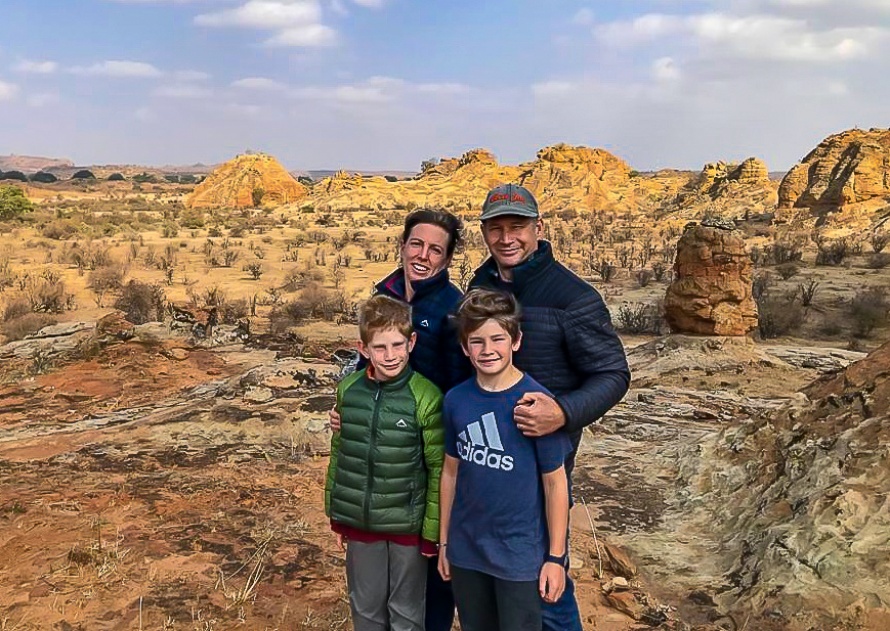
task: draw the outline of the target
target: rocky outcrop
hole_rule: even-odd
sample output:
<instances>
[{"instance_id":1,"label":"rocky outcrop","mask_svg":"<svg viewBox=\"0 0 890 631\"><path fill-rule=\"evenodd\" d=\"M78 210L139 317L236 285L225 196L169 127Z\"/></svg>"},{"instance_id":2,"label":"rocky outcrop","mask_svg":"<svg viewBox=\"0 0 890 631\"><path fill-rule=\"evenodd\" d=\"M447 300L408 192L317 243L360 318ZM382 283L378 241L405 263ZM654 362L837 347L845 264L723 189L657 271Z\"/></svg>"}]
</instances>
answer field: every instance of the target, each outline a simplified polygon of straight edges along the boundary
<instances>
[{"instance_id":1,"label":"rocky outcrop","mask_svg":"<svg viewBox=\"0 0 890 631\"><path fill-rule=\"evenodd\" d=\"M724 218L740 218L773 210L777 202L776 185L770 180L767 165L762 161L754 156L738 164L721 161L706 164L699 175L680 190L675 200L676 205L682 210L687 211L683 214L690 219L699 219L704 213L717 215Z\"/></svg>"},{"instance_id":2,"label":"rocky outcrop","mask_svg":"<svg viewBox=\"0 0 890 631\"><path fill-rule=\"evenodd\" d=\"M569 208L586 211L613 208L624 200L629 208L632 204L633 188L630 183L630 167L623 161L605 150L559 144L539 150L535 161L514 166L500 165L492 153L484 149L472 149L458 158L446 158L427 168L413 180L390 182L382 178L371 178L342 174L323 180L314 186L310 196L299 204L327 211L338 211L358 209L381 210L427 206L439 206L456 212L479 211L488 189L506 182L516 182L528 187L536 196L544 213Z\"/></svg>"},{"instance_id":3,"label":"rocky outcrop","mask_svg":"<svg viewBox=\"0 0 890 631\"><path fill-rule=\"evenodd\" d=\"M665 298L665 316L673 332L728 336L745 335L757 326L757 309L752 294L752 263L743 238L728 225L720 225L715 222L687 227L678 244L673 279Z\"/></svg>"},{"instance_id":4,"label":"rocky outcrop","mask_svg":"<svg viewBox=\"0 0 890 631\"><path fill-rule=\"evenodd\" d=\"M828 206L836 209L849 204L865 202L876 197L890 199L890 129L874 129L866 131L856 129L830 136L821 143L787 174L779 189L779 203L782 208Z\"/></svg>"},{"instance_id":5,"label":"rocky outcrop","mask_svg":"<svg viewBox=\"0 0 890 631\"><path fill-rule=\"evenodd\" d=\"M890 510L890 470L887 466L887 446L890 442L890 344L885 344L867 357L804 388L805 402L723 431L699 457L707 464L699 477L712 511L710 522L737 555L727 576L731 589L721 597L729 604L741 596L750 610L764 612L779 607L786 612L799 612L797 628L837 628L836 621L847 619L851 624L842 628L888 628L867 625L876 614L890 620Z\"/></svg>"},{"instance_id":6,"label":"rocky outcrop","mask_svg":"<svg viewBox=\"0 0 890 631\"><path fill-rule=\"evenodd\" d=\"M273 207L295 202L306 196L307 188L295 180L275 158L264 154L249 154L239 156L215 169L193 192L186 200L185 205L191 208L249 208L259 206Z\"/></svg>"}]
</instances>

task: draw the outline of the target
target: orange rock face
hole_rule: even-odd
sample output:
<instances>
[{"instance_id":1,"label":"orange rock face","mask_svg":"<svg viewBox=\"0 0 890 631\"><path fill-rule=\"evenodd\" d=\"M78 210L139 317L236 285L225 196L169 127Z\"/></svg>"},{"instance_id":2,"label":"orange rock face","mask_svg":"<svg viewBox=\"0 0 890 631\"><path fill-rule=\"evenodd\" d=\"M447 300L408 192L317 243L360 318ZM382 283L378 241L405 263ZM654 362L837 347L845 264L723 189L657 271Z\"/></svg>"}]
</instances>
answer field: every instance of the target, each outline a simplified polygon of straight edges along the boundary
<instances>
[{"instance_id":1,"label":"orange rock face","mask_svg":"<svg viewBox=\"0 0 890 631\"><path fill-rule=\"evenodd\" d=\"M779 189L779 208L821 208L823 212L837 210L847 205L866 202L876 199L890 200L890 129L874 129L867 131L855 129L828 137L811 152L784 177Z\"/></svg>"},{"instance_id":2,"label":"orange rock face","mask_svg":"<svg viewBox=\"0 0 890 631\"><path fill-rule=\"evenodd\" d=\"M277 206L295 202L305 197L308 191L304 186L295 180L275 158L261 153L240 156L220 166L201 183L186 200L185 205L191 208L248 208L258 206Z\"/></svg>"},{"instance_id":3,"label":"orange rock face","mask_svg":"<svg viewBox=\"0 0 890 631\"><path fill-rule=\"evenodd\" d=\"M703 224L687 228L678 244L673 281L669 287L665 299L665 316L673 332L727 336L745 335L757 326L757 310L752 294L752 262L741 235L732 229L720 226Z\"/></svg>"}]
</instances>

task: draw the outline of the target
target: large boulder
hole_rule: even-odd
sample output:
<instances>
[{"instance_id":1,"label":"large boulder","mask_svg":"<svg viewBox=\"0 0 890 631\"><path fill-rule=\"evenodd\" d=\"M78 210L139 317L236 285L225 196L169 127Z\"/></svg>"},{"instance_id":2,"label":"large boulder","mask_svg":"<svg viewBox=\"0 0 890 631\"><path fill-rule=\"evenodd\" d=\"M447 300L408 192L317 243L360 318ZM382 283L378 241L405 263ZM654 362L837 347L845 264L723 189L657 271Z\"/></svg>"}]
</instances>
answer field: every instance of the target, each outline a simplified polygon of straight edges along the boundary
<instances>
[{"instance_id":1,"label":"large boulder","mask_svg":"<svg viewBox=\"0 0 890 631\"><path fill-rule=\"evenodd\" d=\"M673 332L726 336L745 335L757 326L757 309L752 293L752 262L741 235L733 229L732 225L706 221L701 224L688 226L678 244L673 279L665 298L665 316Z\"/></svg>"}]
</instances>

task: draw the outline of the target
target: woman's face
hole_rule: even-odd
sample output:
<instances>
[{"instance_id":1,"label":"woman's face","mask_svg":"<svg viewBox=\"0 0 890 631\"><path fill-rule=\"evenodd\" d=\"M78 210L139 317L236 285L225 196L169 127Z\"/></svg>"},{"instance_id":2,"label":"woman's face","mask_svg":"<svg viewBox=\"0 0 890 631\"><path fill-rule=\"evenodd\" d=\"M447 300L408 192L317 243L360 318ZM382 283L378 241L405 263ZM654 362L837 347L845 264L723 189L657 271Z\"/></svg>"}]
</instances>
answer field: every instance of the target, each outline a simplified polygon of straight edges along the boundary
<instances>
[{"instance_id":1,"label":"woman's face","mask_svg":"<svg viewBox=\"0 0 890 631\"><path fill-rule=\"evenodd\" d=\"M406 279L413 282L431 278L447 267L451 260L447 253L448 251L449 237L447 231L437 225L420 223L413 227L407 239L401 246L401 254L402 264Z\"/></svg>"}]
</instances>

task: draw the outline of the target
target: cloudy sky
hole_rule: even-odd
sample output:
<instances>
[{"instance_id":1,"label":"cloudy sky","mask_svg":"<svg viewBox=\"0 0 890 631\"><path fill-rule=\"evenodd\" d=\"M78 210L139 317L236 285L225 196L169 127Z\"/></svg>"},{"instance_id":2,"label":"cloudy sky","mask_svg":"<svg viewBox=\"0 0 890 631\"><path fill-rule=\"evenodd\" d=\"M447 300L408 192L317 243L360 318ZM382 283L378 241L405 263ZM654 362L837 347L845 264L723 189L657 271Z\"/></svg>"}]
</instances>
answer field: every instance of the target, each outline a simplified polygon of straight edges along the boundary
<instances>
[{"instance_id":1,"label":"cloudy sky","mask_svg":"<svg viewBox=\"0 0 890 631\"><path fill-rule=\"evenodd\" d=\"M78 164L129 163L158 165L220 162L248 149L272 153L291 169L417 169L422 160L485 146L506 164L532 160L540 147L559 142L607 148L638 169L699 168L708 161L763 157L771 170L788 169L827 135L852 127L887 127L890 115L890 0L304 0L1 0L0 5L0 152L73 158Z\"/></svg>"}]
</instances>

